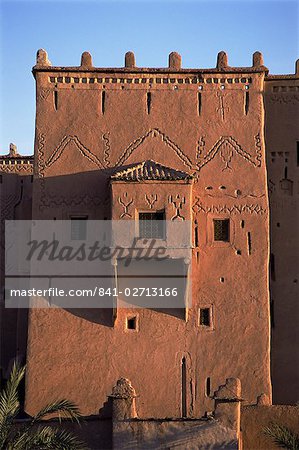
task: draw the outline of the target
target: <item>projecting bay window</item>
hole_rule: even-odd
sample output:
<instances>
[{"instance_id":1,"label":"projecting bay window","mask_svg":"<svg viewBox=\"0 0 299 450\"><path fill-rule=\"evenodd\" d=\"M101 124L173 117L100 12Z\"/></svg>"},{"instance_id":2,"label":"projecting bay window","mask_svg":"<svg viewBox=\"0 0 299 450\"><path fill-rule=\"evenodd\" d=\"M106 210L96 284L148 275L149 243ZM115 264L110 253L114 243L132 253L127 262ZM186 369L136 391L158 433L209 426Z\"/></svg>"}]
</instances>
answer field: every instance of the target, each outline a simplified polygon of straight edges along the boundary
<instances>
[{"instance_id":1,"label":"projecting bay window","mask_svg":"<svg viewBox=\"0 0 299 450\"><path fill-rule=\"evenodd\" d=\"M166 234L165 225L165 211L149 212L140 212L138 217L139 221L139 237L148 239L152 238L159 239L165 239Z\"/></svg>"}]
</instances>

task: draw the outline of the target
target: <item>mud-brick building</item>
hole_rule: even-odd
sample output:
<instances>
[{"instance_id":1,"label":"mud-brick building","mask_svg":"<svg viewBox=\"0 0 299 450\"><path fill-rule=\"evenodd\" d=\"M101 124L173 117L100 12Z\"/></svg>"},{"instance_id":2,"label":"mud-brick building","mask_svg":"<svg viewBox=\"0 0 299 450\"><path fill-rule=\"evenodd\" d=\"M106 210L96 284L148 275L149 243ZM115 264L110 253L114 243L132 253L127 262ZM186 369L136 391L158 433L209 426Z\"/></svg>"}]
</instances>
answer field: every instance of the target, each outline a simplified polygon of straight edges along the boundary
<instances>
[{"instance_id":1,"label":"mud-brick building","mask_svg":"<svg viewBox=\"0 0 299 450\"><path fill-rule=\"evenodd\" d=\"M5 291L5 241L4 237L5 225L5 220L31 220L32 216L32 198L33 170L34 156L21 156L17 151L15 144L10 144L9 154L4 156L0 155L0 287L0 379L7 379L12 365L13 359L17 357L19 361L25 362L26 355L28 323L28 310L11 308L5 308L5 295L7 295L7 291Z\"/></svg>"},{"instance_id":2,"label":"mud-brick building","mask_svg":"<svg viewBox=\"0 0 299 450\"><path fill-rule=\"evenodd\" d=\"M72 398L86 416L104 411L106 400L117 380L122 377L129 378L137 393L136 404L140 417L197 417L213 409L213 394L227 377L241 379L244 404L253 404L262 392L272 399L271 364L274 402L294 403L299 399L296 354L298 338L295 322L298 311L296 300L297 278L295 226L298 191L298 136L295 123L299 100L298 65L295 76L270 76L261 55L256 51L251 67L229 67L226 53L219 52L215 69L182 69L180 54L170 53L168 68L137 68L133 52L126 53L124 68L95 68L89 53L83 53L80 67L56 67L51 65L44 50L39 50L33 72L36 82L36 127L32 184L30 175L26 183L28 199L32 197L32 218L44 220L80 218L139 221L146 213L148 221L157 219L191 221L192 257L188 263L192 282L192 305L186 315L148 308L136 310L119 309L116 317L101 310L32 309L29 313L27 353L26 410L31 414L54 396ZM4 371L19 347L15 342L1 362ZM13 158L8 156L2 159L1 171ZM4 204L8 199L10 188L2 192ZM17 189L20 177L15 175L12 189ZM4 218L14 218L13 208ZM291 245L284 245L287 235Z\"/></svg>"}]
</instances>

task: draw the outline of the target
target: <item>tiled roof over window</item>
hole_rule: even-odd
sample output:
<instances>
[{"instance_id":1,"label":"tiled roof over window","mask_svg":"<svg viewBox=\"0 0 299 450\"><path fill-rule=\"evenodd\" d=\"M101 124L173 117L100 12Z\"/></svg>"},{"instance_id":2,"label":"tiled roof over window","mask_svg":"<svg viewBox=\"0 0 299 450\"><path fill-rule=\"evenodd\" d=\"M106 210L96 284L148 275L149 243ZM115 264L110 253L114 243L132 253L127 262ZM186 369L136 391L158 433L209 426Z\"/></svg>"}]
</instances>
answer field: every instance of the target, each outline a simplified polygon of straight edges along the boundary
<instances>
[{"instance_id":1,"label":"tiled roof over window","mask_svg":"<svg viewBox=\"0 0 299 450\"><path fill-rule=\"evenodd\" d=\"M191 180L193 176L185 172L174 169L160 164L151 160L147 160L140 163L127 167L127 168L117 172L110 177L114 181L134 181L155 180L162 181Z\"/></svg>"}]
</instances>

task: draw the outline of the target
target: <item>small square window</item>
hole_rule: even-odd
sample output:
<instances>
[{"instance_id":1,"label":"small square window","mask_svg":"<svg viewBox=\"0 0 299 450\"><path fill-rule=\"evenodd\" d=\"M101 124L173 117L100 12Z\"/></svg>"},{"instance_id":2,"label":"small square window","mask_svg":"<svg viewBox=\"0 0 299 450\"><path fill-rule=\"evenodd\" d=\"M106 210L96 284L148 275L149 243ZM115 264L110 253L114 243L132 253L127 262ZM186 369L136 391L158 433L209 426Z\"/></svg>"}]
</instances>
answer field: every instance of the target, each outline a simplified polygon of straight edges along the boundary
<instances>
[{"instance_id":1,"label":"small square window","mask_svg":"<svg viewBox=\"0 0 299 450\"><path fill-rule=\"evenodd\" d=\"M139 213L139 238L150 238L165 239L165 211L158 212L151 212Z\"/></svg>"},{"instance_id":2,"label":"small square window","mask_svg":"<svg viewBox=\"0 0 299 450\"><path fill-rule=\"evenodd\" d=\"M137 317L135 316L133 317L127 317L126 326L127 329L130 330L136 330L137 328Z\"/></svg>"},{"instance_id":3,"label":"small square window","mask_svg":"<svg viewBox=\"0 0 299 450\"><path fill-rule=\"evenodd\" d=\"M229 219L221 219L223 220L218 219L214 219L213 221L214 225L214 241L218 241L229 242L229 233L230 229L229 224Z\"/></svg>"},{"instance_id":4,"label":"small square window","mask_svg":"<svg viewBox=\"0 0 299 450\"><path fill-rule=\"evenodd\" d=\"M71 217L71 240L84 240L86 239L87 229L87 216L74 216L76 217Z\"/></svg>"},{"instance_id":5,"label":"small square window","mask_svg":"<svg viewBox=\"0 0 299 450\"><path fill-rule=\"evenodd\" d=\"M200 308L199 313L199 325L209 327L211 327L211 308Z\"/></svg>"}]
</instances>

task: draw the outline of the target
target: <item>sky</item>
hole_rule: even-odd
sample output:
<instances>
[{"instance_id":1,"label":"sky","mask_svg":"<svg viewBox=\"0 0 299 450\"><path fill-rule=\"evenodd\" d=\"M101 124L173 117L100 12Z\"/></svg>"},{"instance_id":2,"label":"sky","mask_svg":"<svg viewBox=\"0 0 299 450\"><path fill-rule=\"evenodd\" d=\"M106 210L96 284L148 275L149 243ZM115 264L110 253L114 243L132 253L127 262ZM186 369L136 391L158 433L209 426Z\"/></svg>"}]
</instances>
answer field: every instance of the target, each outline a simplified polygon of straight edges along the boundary
<instances>
[{"instance_id":1,"label":"sky","mask_svg":"<svg viewBox=\"0 0 299 450\"><path fill-rule=\"evenodd\" d=\"M15 143L22 154L32 154L34 141L35 101L35 85L31 70L35 63L36 51L40 48L46 49L53 66L79 66L82 51L90 51L93 57L93 65L99 67L122 67L124 63L124 54L130 50L135 52L137 67L167 67L168 55L172 50L181 53L183 68L206 68L215 67L218 51L227 51L230 66L251 66L253 53L257 50L263 52L265 64L272 74L294 73L295 61L298 57L298 1L278 0L242 0L228 1L224 0L194 1L178 0L132 1L70 0L64 2L56 0L16 1L12 0L6 1L0 0L1 25L0 44L0 100L1 104L0 127L0 154L8 154L9 142Z\"/></svg>"}]
</instances>

